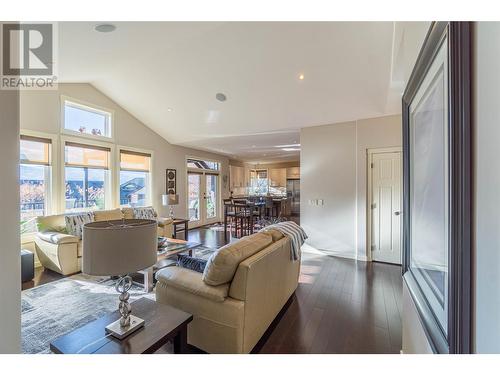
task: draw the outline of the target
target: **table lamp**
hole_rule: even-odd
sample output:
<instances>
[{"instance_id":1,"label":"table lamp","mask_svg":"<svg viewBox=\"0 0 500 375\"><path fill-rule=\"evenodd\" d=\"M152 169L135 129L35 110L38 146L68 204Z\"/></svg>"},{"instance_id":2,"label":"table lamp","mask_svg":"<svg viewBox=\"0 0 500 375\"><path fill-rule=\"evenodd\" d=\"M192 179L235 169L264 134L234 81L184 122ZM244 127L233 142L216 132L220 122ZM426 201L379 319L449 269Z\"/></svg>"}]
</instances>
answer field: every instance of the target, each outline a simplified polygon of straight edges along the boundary
<instances>
[{"instance_id":1,"label":"table lamp","mask_svg":"<svg viewBox=\"0 0 500 375\"><path fill-rule=\"evenodd\" d=\"M163 206L169 206L169 214L171 218L174 218L174 214L173 207L171 206L177 205L179 202L179 198L178 194L165 194L163 195L162 196L162 202Z\"/></svg>"},{"instance_id":2,"label":"table lamp","mask_svg":"<svg viewBox=\"0 0 500 375\"><path fill-rule=\"evenodd\" d=\"M153 266L157 260L157 222L153 220L137 219L123 219L88 223L83 226L83 263L82 272L89 275L102 276L119 276L116 286L116 291L120 293L119 300L119 311L122 318L106 326L106 331L118 339L124 338L144 325L144 320L131 314L131 307L128 301L130 296L128 292L132 285L132 279L128 274Z\"/></svg>"}]
</instances>

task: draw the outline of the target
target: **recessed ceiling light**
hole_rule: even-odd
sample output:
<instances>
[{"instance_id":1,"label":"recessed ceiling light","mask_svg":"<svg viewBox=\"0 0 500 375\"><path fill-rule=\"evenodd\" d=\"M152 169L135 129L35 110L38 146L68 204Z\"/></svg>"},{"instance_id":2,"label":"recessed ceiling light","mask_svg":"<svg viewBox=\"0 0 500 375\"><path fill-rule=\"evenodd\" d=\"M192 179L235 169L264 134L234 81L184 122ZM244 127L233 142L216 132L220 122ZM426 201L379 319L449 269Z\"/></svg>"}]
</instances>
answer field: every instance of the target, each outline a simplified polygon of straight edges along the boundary
<instances>
[{"instance_id":1,"label":"recessed ceiling light","mask_svg":"<svg viewBox=\"0 0 500 375\"><path fill-rule=\"evenodd\" d=\"M300 79L298 80L304 80L305 77L304 74L300 74L298 78Z\"/></svg>"},{"instance_id":2,"label":"recessed ceiling light","mask_svg":"<svg viewBox=\"0 0 500 375\"><path fill-rule=\"evenodd\" d=\"M167 109L168 112L172 112L174 110L171 108L167 108Z\"/></svg>"},{"instance_id":3,"label":"recessed ceiling light","mask_svg":"<svg viewBox=\"0 0 500 375\"><path fill-rule=\"evenodd\" d=\"M107 33L112 32L116 30L116 26L112 24L97 24L94 29L99 32L103 33Z\"/></svg>"},{"instance_id":4,"label":"recessed ceiling light","mask_svg":"<svg viewBox=\"0 0 500 375\"><path fill-rule=\"evenodd\" d=\"M227 96L223 93L216 93L216 96L215 96L218 101L223 102L227 100Z\"/></svg>"}]
</instances>

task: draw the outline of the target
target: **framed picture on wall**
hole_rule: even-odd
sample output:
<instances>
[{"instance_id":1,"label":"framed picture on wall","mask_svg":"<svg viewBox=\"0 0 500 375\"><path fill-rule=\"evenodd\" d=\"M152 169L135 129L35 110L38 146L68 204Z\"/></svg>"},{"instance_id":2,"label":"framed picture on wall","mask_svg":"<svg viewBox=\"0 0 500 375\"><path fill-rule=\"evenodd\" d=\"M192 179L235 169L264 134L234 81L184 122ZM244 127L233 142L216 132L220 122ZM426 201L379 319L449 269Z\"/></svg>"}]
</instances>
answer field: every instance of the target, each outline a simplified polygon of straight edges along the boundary
<instances>
[{"instance_id":1,"label":"framed picture on wall","mask_svg":"<svg viewBox=\"0 0 500 375\"><path fill-rule=\"evenodd\" d=\"M166 169L166 194L177 194L176 187L176 169Z\"/></svg>"},{"instance_id":2,"label":"framed picture on wall","mask_svg":"<svg viewBox=\"0 0 500 375\"><path fill-rule=\"evenodd\" d=\"M471 236L470 230L471 198L470 76L470 24L465 22L434 22L430 28L403 96L403 148L404 182L403 206L404 248L403 266L404 280L412 297L433 350L439 353L467 353L471 352L470 333L470 279L471 269L470 258Z\"/></svg>"}]
</instances>

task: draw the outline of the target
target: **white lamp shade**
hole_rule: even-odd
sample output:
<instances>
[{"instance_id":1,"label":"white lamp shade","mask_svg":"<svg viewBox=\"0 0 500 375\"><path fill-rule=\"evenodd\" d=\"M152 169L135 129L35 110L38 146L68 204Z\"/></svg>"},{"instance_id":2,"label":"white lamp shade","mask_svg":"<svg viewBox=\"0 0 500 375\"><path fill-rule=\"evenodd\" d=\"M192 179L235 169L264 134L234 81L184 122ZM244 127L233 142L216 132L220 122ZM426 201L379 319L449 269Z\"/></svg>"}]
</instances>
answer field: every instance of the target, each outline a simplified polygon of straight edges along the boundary
<instances>
[{"instance_id":1,"label":"white lamp shade","mask_svg":"<svg viewBox=\"0 0 500 375\"><path fill-rule=\"evenodd\" d=\"M155 264L157 260L157 222L153 220L133 219L126 220L113 220L89 223L84 225L82 242L83 246L83 263L82 272L89 275L106 276L121 276L147 268Z\"/></svg>"},{"instance_id":2,"label":"white lamp shade","mask_svg":"<svg viewBox=\"0 0 500 375\"><path fill-rule=\"evenodd\" d=\"M177 205L179 201L179 198L178 194L166 194L162 195L162 205L165 206Z\"/></svg>"}]
</instances>

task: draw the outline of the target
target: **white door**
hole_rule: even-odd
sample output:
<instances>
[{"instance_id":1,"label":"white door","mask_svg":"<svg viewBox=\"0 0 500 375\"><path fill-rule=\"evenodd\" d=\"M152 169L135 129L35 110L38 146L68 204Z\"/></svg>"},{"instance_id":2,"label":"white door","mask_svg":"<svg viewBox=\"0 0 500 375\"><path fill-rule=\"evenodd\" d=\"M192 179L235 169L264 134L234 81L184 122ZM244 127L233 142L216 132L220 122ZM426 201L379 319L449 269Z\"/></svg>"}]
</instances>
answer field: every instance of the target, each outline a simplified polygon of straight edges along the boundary
<instances>
[{"instance_id":1,"label":"white door","mask_svg":"<svg viewBox=\"0 0 500 375\"><path fill-rule=\"evenodd\" d=\"M398 264L401 264L401 163L401 152L383 152L371 154L371 209L371 242L372 260Z\"/></svg>"},{"instance_id":2,"label":"white door","mask_svg":"<svg viewBox=\"0 0 500 375\"><path fill-rule=\"evenodd\" d=\"M187 209L188 211L189 227L195 227L217 222L219 219L219 178L218 174L207 173L203 172L194 172L188 171L188 195Z\"/></svg>"}]
</instances>

